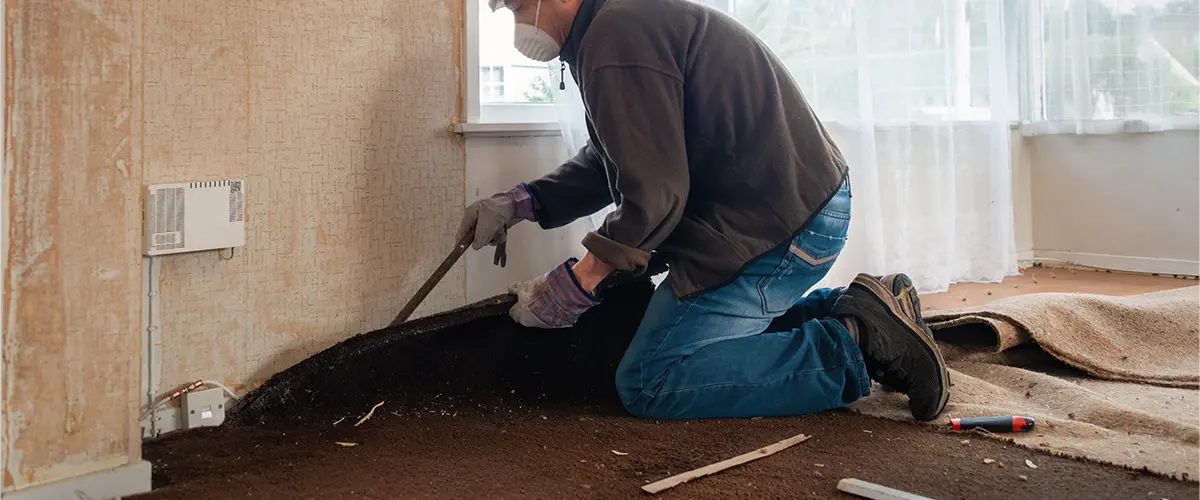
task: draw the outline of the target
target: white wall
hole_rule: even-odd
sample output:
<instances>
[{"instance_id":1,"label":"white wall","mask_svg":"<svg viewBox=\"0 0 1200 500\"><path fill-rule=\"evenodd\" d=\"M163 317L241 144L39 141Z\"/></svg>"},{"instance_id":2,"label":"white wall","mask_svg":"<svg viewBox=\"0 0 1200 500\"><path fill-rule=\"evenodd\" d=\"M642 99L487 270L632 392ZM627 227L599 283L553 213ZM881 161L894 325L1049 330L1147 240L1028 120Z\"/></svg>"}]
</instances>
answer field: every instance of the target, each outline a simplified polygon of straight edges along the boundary
<instances>
[{"instance_id":1,"label":"white wall","mask_svg":"<svg viewBox=\"0 0 1200 500\"><path fill-rule=\"evenodd\" d=\"M504 293L510 284L518 280L531 278L547 271L569 257L581 257L584 251L579 242L590 228L584 221L579 221L567 227L544 233L535 224L523 223L510 230L507 268L502 269L492 265L493 252L490 248L465 255L467 279L466 297L469 302ZM467 166L465 175L467 186L466 203L510 188L517 183L534 179L557 167L568 155L560 136L520 137L502 137L482 136L469 134L466 143ZM1032 256L1031 199L1028 183L1029 169L1028 157L1019 133L1013 132L1014 189L1019 191L1014 195L1017 252L1023 259ZM844 131L840 138L843 148L854 148L847 135ZM833 281L845 282L853 277L853 273L835 277Z\"/></svg>"},{"instance_id":2,"label":"white wall","mask_svg":"<svg viewBox=\"0 0 1200 500\"><path fill-rule=\"evenodd\" d=\"M1196 274L1197 255L1200 251L1200 202L1198 198L1198 139L1194 131L1131 135L1025 137L1015 130L1012 139L1014 226L1018 259L1063 259L1085 264L1140 271ZM565 228L544 233L533 224L524 223L511 230L508 265L504 270L493 266L491 249L467 254L467 301L473 301L503 293L512 282L541 274L568 257L583 254L579 242L588 229L581 221ZM471 137L467 139L467 202L494 193L549 172L567 156L559 136L536 137Z\"/></svg>"},{"instance_id":3,"label":"white wall","mask_svg":"<svg viewBox=\"0 0 1200 500\"><path fill-rule=\"evenodd\" d=\"M1013 129L1011 141L1012 181L1013 195L1015 244L1018 260L1023 263L1032 261L1034 257L1033 224L1033 204L1031 180L1032 176L1029 140L1018 131Z\"/></svg>"},{"instance_id":4,"label":"white wall","mask_svg":"<svg viewBox=\"0 0 1200 500\"><path fill-rule=\"evenodd\" d=\"M1027 138L1030 162L1034 249L1038 259L1057 259L1106 268L1195 275L1200 272L1200 175L1197 162L1200 155L1200 139L1195 131L1174 131L1158 133L1081 136L1052 135Z\"/></svg>"},{"instance_id":5,"label":"white wall","mask_svg":"<svg viewBox=\"0 0 1200 500\"><path fill-rule=\"evenodd\" d=\"M523 222L511 229L508 238L508 259L505 269L493 265L493 249L486 248L477 252L471 251L465 256L467 279L466 299L471 302L504 293L513 282L534 277L549 270L569 257L582 257L584 250L579 243L588 230L583 222L578 221L568 226L550 231L542 231L535 223ZM467 188L467 203L509 189L518 183L535 179L551 171L567 158L567 154L560 136L542 136L538 137L468 137L466 144L467 165L465 176Z\"/></svg>"}]
</instances>

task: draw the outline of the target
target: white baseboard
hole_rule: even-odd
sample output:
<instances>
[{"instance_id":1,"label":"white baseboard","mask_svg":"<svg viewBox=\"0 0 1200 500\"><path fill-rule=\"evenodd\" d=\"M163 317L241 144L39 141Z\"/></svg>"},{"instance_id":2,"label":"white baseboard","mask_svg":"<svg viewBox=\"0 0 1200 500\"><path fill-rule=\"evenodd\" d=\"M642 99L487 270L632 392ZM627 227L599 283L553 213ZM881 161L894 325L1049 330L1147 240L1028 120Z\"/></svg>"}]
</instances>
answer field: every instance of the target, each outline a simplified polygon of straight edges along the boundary
<instances>
[{"instance_id":1,"label":"white baseboard","mask_svg":"<svg viewBox=\"0 0 1200 500\"><path fill-rule=\"evenodd\" d=\"M1022 250L1017 253L1017 260L1019 266L1024 266L1035 262L1035 252L1032 250Z\"/></svg>"},{"instance_id":2,"label":"white baseboard","mask_svg":"<svg viewBox=\"0 0 1200 500\"><path fill-rule=\"evenodd\" d=\"M1035 250L1033 258L1035 262L1072 264L1105 269L1146 273L1175 275L1200 276L1200 261L1113 255L1064 251L1040 250Z\"/></svg>"},{"instance_id":3,"label":"white baseboard","mask_svg":"<svg viewBox=\"0 0 1200 500\"><path fill-rule=\"evenodd\" d=\"M3 493L4 500L110 500L151 491L151 466L149 462L140 461L125 466L14 491L7 491Z\"/></svg>"}]
</instances>

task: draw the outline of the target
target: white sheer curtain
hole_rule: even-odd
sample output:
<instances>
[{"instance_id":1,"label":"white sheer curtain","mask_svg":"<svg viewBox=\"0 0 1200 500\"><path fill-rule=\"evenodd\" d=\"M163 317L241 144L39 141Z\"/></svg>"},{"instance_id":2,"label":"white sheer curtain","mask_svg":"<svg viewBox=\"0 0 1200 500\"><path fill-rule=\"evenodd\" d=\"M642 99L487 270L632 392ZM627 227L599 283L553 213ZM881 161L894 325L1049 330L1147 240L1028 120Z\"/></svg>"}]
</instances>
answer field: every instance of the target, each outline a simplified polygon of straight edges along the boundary
<instances>
[{"instance_id":1,"label":"white sheer curtain","mask_svg":"<svg viewBox=\"0 0 1200 500\"><path fill-rule=\"evenodd\" d=\"M1012 209L1009 120L1016 117L1009 95L1007 24L1010 16L1002 0L705 0L706 4L727 12L755 32L787 66L850 163L854 210L847 247L822 286L842 286L859 273L907 272L923 291L942 290L957 281L997 281L1017 271ZM567 89L557 94L566 146L572 155L586 139L580 95L568 78ZM593 216L593 227L608 210Z\"/></svg>"},{"instance_id":2,"label":"white sheer curtain","mask_svg":"<svg viewBox=\"0 0 1200 500\"><path fill-rule=\"evenodd\" d=\"M1200 109L1200 8L1200 0L1037 0L1030 4L1030 33L1041 34L1030 38L1030 74L1033 79L1030 100L1035 105L1022 129L1025 134L1146 132L1197 127L1197 113Z\"/></svg>"},{"instance_id":3,"label":"white sheer curtain","mask_svg":"<svg viewBox=\"0 0 1200 500\"><path fill-rule=\"evenodd\" d=\"M586 117L580 92L569 72L561 72L559 59L550 62L553 99L556 104L563 139L563 143L567 157L574 156L588 140L588 133L586 127ZM587 231L593 231L599 227L608 213L616 208L612 204L600 211L582 220L583 224Z\"/></svg>"}]
</instances>

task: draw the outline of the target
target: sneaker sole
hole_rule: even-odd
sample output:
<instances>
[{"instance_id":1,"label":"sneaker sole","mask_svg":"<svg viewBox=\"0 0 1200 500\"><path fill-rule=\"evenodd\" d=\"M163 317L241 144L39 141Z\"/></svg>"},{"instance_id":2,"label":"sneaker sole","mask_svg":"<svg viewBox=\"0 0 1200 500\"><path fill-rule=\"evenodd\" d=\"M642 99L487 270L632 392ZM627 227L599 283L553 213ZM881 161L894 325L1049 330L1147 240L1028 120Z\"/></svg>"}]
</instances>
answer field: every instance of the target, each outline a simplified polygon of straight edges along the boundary
<instances>
[{"instance_id":1,"label":"sneaker sole","mask_svg":"<svg viewBox=\"0 0 1200 500\"><path fill-rule=\"evenodd\" d=\"M888 288L880 281L870 275L860 274L853 282L871 291L874 299L880 302L912 329L916 332L926 350L935 356L940 367L946 367L945 361L937 347L931 333L920 325L901 308L899 302ZM938 417L944 410L949 398L949 390L948 371L939 369L938 378L943 391L933 419ZM906 282L911 286L911 279L901 275ZM881 297L889 297L893 300L880 300Z\"/></svg>"},{"instance_id":2,"label":"sneaker sole","mask_svg":"<svg viewBox=\"0 0 1200 500\"><path fill-rule=\"evenodd\" d=\"M891 295L899 300L901 307L909 317L914 319L918 326L924 331L930 332L922 317L920 300L912 281L906 274L891 274L879 279L885 287L891 290ZM911 307L911 311L906 310Z\"/></svg>"}]
</instances>

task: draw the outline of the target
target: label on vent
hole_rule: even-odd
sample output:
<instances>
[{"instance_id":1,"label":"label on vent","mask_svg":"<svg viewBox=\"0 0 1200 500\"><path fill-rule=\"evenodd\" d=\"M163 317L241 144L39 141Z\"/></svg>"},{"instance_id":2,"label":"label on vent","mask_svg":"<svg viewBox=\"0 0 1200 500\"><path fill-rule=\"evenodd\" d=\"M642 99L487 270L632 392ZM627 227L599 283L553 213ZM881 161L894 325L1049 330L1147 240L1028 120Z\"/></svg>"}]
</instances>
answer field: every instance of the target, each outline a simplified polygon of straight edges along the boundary
<instances>
[{"instance_id":1,"label":"label on vent","mask_svg":"<svg viewBox=\"0 0 1200 500\"><path fill-rule=\"evenodd\" d=\"M244 219L244 197L241 181L230 181L229 212L229 222L242 222Z\"/></svg>"}]
</instances>

